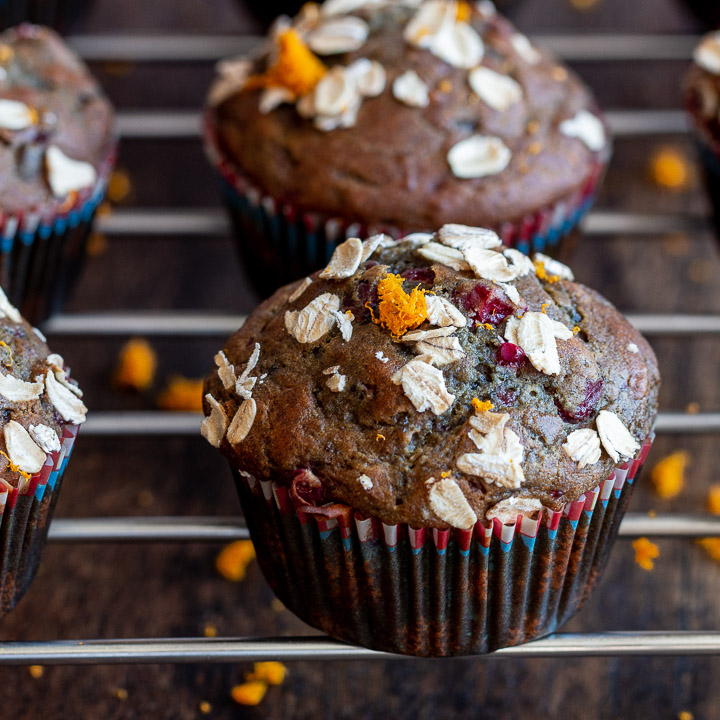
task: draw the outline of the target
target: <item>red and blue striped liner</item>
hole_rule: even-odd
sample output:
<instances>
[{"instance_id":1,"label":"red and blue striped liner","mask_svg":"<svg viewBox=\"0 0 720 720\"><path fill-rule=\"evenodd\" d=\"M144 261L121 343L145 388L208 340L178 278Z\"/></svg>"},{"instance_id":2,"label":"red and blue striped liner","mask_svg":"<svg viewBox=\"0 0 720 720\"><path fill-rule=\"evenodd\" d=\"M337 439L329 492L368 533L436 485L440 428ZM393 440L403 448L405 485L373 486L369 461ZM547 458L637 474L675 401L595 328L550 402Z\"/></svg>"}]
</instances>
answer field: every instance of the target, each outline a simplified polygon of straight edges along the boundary
<instances>
[{"instance_id":1,"label":"red and blue striped liner","mask_svg":"<svg viewBox=\"0 0 720 720\"><path fill-rule=\"evenodd\" d=\"M27 590L38 569L42 550L45 544L50 521L57 501L63 476L79 430L80 425L65 425L60 450L49 454L41 471L27 479L22 478L17 488L0 479L0 615L4 615L13 609Z\"/></svg>"},{"instance_id":2,"label":"red and blue striped liner","mask_svg":"<svg viewBox=\"0 0 720 720\"><path fill-rule=\"evenodd\" d=\"M262 297L271 294L277 288L308 275L325 266L337 245L350 236L365 237L382 232L396 238L414 231L423 231L429 228L400 228L388 225L370 226L315 212L304 211L270 197L258 187L232 162L224 156L213 119L212 111L207 111L204 120L204 144L206 155L219 176L222 194L231 218L237 246L251 282ZM561 251L565 240L592 206L611 155L612 146L608 143L605 150L595 154L593 164L581 187L566 198L516 221L503 223L495 228L505 244L526 253L541 252L553 255Z\"/></svg>"},{"instance_id":3,"label":"red and blue striped liner","mask_svg":"<svg viewBox=\"0 0 720 720\"><path fill-rule=\"evenodd\" d=\"M339 518L323 519L306 513L292 502L287 486L235 471L236 484L259 562L269 584L284 604L304 621L336 638L378 650L421 656L457 656L482 654L551 634L581 606L603 570L638 473L650 449L652 437L646 441L635 459L617 466L608 480L556 512L545 508L533 519L519 515L514 523L505 525L495 518L489 525L478 522L472 530L416 528L403 524L389 525L375 517L367 517L350 507Z\"/></svg>"},{"instance_id":4,"label":"red and blue striped liner","mask_svg":"<svg viewBox=\"0 0 720 720\"><path fill-rule=\"evenodd\" d=\"M20 213L5 213L0 208L0 283L10 300L32 324L36 324L61 310L81 272L86 253L86 246L96 210L104 198L109 178L115 163L116 145L114 141L112 147L98 171L98 178L94 186L79 191L72 204L64 208L51 207L45 210L35 209Z\"/></svg>"}]
</instances>

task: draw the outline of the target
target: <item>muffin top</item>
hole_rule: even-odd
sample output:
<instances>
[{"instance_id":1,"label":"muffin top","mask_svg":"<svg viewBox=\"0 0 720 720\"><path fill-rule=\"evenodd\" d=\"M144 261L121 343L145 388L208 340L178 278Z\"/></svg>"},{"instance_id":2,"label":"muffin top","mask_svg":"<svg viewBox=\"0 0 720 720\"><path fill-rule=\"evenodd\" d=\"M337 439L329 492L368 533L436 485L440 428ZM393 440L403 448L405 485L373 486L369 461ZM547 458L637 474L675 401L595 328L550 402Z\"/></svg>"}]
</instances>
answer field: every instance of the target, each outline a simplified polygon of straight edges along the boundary
<instances>
[{"instance_id":1,"label":"muffin top","mask_svg":"<svg viewBox=\"0 0 720 720\"><path fill-rule=\"evenodd\" d=\"M708 143L715 143L720 137L720 31L705 34L693 53L693 63L685 80L685 91L687 104L695 122L696 128Z\"/></svg>"},{"instance_id":2,"label":"muffin top","mask_svg":"<svg viewBox=\"0 0 720 720\"><path fill-rule=\"evenodd\" d=\"M78 194L91 192L114 146L112 107L78 56L65 46L58 35L50 29L32 25L23 25L0 34L0 207L4 212L55 211L72 206Z\"/></svg>"},{"instance_id":3,"label":"muffin top","mask_svg":"<svg viewBox=\"0 0 720 720\"><path fill-rule=\"evenodd\" d=\"M41 470L49 453L60 450L64 426L84 423L87 410L82 401L82 391L69 379L63 358L50 352L41 333L22 318L17 309L10 304L4 293L0 288L0 425L2 432L0 439L0 485L23 488L29 478Z\"/></svg>"},{"instance_id":4,"label":"muffin top","mask_svg":"<svg viewBox=\"0 0 720 720\"><path fill-rule=\"evenodd\" d=\"M603 123L596 115L594 100L578 78L496 14L491 3L474 4L441 0L407 3L392 0L330 0L321 6L309 2L295 20L280 19L267 43L256 56L221 62L209 98L209 130L223 155L264 192L297 208L345 217L372 227L393 227L406 231L436 228L449 221L495 227L543 209L579 189L609 144Z\"/></svg>"},{"instance_id":5,"label":"muffin top","mask_svg":"<svg viewBox=\"0 0 720 720\"><path fill-rule=\"evenodd\" d=\"M659 377L653 350L607 300L575 281L568 267L539 253L531 260L514 249L504 249L494 231L448 224L434 235L415 233L394 244L383 234L361 241L353 237L338 247L326 269L278 291L256 309L215 358L216 368L205 380L203 435L242 472L290 486L293 497L316 513L317 506L340 501L388 523L405 522L417 527L469 527L479 519L504 518L545 507L559 509L610 476L616 464L634 456L651 431L657 408Z\"/></svg>"}]
</instances>

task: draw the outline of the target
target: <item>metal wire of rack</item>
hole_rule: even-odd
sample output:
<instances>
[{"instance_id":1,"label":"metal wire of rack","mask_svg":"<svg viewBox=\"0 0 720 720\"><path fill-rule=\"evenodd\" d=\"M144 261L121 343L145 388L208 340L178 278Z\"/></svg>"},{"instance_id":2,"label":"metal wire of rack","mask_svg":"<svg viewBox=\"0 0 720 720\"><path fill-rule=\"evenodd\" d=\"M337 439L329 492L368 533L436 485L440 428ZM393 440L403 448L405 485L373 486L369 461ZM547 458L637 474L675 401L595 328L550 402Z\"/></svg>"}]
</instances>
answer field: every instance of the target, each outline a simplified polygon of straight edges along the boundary
<instances>
[{"instance_id":1,"label":"metal wire of rack","mask_svg":"<svg viewBox=\"0 0 720 720\"><path fill-rule=\"evenodd\" d=\"M0 642L0 665L45 664L235 662L242 660L351 660L400 658L320 637L283 638L196 638L98 639L39 642ZM243 521L234 518L200 517L55 518L50 527L49 540L56 543L149 542L226 542L250 537ZM505 658L570 657L614 657L646 655L720 655L720 632L608 632L591 634L563 633L493 653L485 659ZM48 321L43 329L52 336L95 337L142 333L149 336L227 336L245 320L242 316L213 313L164 313L116 311L61 315ZM258 38L226 36L134 36L91 35L70 37L70 43L88 60L147 62L209 61L246 51L258 43ZM566 60L599 62L611 60L651 61L688 60L697 41L695 36L609 35L555 35L536 38ZM120 209L98 220L99 231L114 236L152 235L225 237L229 227L220 209ZM109 436L196 435L201 417L195 413L141 412L93 412L82 435ZM667 232L696 232L706 227L707 219L692 215L645 215L595 210L585 219L584 232L591 235L629 234L650 239ZM621 538L646 537L687 538L720 536L720 518L705 515L628 513L621 524ZM128 111L119 113L120 135L130 138L199 138L199 113L167 109L163 111ZM681 111L616 110L607 114L615 136L679 134L687 131ZM717 335L720 331L719 315L631 314L628 318L644 334L658 336ZM720 412L688 413L662 412L657 420L657 433L720 433Z\"/></svg>"}]
</instances>

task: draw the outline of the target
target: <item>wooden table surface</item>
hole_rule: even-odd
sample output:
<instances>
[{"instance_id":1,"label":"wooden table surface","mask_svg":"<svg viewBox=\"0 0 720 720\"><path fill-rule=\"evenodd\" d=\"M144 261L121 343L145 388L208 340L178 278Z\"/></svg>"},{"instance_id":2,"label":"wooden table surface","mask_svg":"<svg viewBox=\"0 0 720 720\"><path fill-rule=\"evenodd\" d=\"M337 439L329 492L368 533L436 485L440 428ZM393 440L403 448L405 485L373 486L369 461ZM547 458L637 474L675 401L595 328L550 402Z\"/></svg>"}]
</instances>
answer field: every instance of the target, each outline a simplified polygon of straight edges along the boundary
<instances>
[{"instance_id":1,"label":"wooden table surface","mask_svg":"<svg viewBox=\"0 0 720 720\"><path fill-rule=\"evenodd\" d=\"M198 718L203 700L213 705L209 717L369 718L389 715L418 718L574 716L605 718L675 718L680 711L691 711L696 719L720 717L720 659L657 657L644 659L588 659L306 662L291 663L285 684L271 688L261 706L241 709L228 697L231 687L242 680L250 664L48 667L35 679L26 667L3 667L0 685L0 718ZM220 578L213 565L219 546L211 544L53 544L46 548L40 573L18 608L0 622L0 640L14 640L202 636L204 625L212 622L223 637L313 634L288 611L272 609L272 595L255 564L240 585ZM99 438L80 435L57 509L57 517L152 515L226 515L240 512L229 471L218 453L199 437ZM248 312L256 302L237 265L230 239L170 236L109 237L105 251L90 259L68 311L201 309L237 313ZM571 260L579 279L599 289L625 312L720 313L720 254L710 230L691 234L582 238ZM662 541L655 571L647 572L635 565L631 543L619 540L604 578L585 608L563 630L574 632L621 630L717 630L720 625L720 566L691 540ZM645 213L708 213L688 137L621 138L597 208ZM92 410L153 409L159 386L172 372L198 378L208 370L222 339L151 339L160 356L157 389L132 399L112 391L108 378L123 338L50 338L52 347L68 359ZM125 207L218 207L216 188L197 140L128 140L122 143L118 164L133 181ZM564 0L526 0L515 7L514 18L525 32L692 33L699 29L675 0L600 0L593 9L580 13ZM231 1L158 0L154 2L97 0L88 15L72 28L77 33L154 32L246 33L256 30L248 13ZM92 64L119 109L198 109L213 70L211 62L139 64ZM653 338L663 375L662 410L681 410L694 401L704 410L720 410L720 337ZM679 108L683 61L575 63L607 109ZM643 482L632 500L630 511L704 512L708 487L717 480L718 444L715 435L662 436L652 452L651 461L680 448L691 454L687 486L677 499L663 501ZM662 144L672 144L694 164L691 185L684 191L663 190L648 179L648 158Z\"/></svg>"}]
</instances>

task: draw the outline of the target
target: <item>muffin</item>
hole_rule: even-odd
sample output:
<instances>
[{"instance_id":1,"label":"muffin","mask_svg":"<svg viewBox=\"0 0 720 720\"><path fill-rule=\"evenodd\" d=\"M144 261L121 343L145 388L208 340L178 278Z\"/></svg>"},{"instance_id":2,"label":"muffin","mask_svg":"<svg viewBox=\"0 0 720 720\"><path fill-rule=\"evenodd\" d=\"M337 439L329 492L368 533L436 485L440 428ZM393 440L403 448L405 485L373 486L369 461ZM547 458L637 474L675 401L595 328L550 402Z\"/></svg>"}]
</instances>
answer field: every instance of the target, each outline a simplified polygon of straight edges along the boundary
<instances>
[{"instance_id":1,"label":"muffin","mask_svg":"<svg viewBox=\"0 0 720 720\"><path fill-rule=\"evenodd\" d=\"M9 612L22 597L36 573L63 476L79 427L85 420L86 408L83 403L81 391L68 375L69 371L60 355L50 353L42 334L28 324L0 289L0 404L2 408L0 450L0 615Z\"/></svg>"},{"instance_id":2,"label":"muffin","mask_svg":"<svg viewBox=\"0 0 720 720\"><path fill-rule=\"evenodd\" d=\"M326 264L336 244L351 235L384 232L393 236L434 229L450 221L494 228L506 244L524 252L554 250L591 204L609 153L608 134L591 95L576 76L518 32L488 5L427 0L414 9L398 2L352 2L330 0L323 5L307 4L293 23L280 19L259 54L220 63L205 113L205 143L208 156L218 172L239 245L252 282L265 294Z\"/></svg>"},{"instance_id":3,"label":"muffin","mask_svg":"<svg viewBox=\"0 0 720 720\"><path fill-rule=\"evenodd\" d=\"M260 306L215 357L216 367L205 380L203 435L228 458L262 571L279 598L303 620L335 637L376 649L427 656L480 654L551 633L582 604L603 568L638 471L650 445L659 387L658 365L648 344L605 298L577 283L568 267L540 253L531 258L503 245L495 231L453 224L443 226L435 235L416 233L396 242L383 235L344 241L324 270L280 290Z\"/></svg>"},{"instance_id":4,"label":"muffin","mask_svg":"<svg viewBox=\"0 0 720 720\"><path fill-rule=\"evenodd\" d=\"M686 106L702 165L707 188L712 204L714 224L720 236L720 31L705 35L693 53L693 63L685 79L685 98Z\"/></svg>"},{"instance_id":5,"label":"muffin","mask_svg":"<svg viewBox=\"0 0 720 720\"><path fill-rule=\"evenodd\" d=\"M0 244L0 282L10 298L31 321L38 321L59 310L80 270L94 213L103 196L115 153L114 117L112 107L80 59L49 29L31 25L23 25L0 34L0 201L2 237Z\"/></svg>"}]
</instances>

